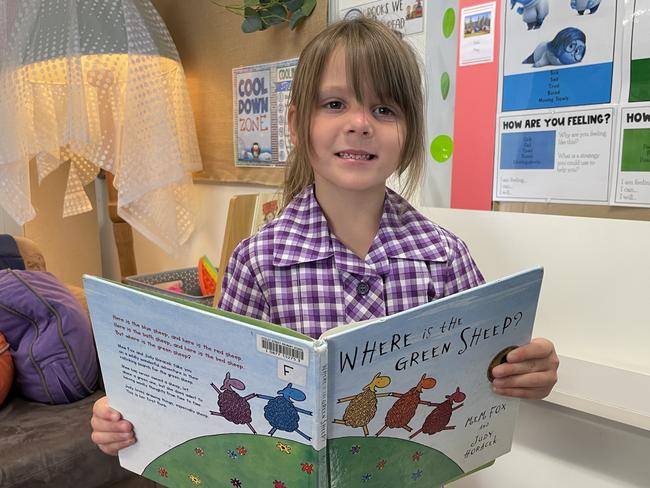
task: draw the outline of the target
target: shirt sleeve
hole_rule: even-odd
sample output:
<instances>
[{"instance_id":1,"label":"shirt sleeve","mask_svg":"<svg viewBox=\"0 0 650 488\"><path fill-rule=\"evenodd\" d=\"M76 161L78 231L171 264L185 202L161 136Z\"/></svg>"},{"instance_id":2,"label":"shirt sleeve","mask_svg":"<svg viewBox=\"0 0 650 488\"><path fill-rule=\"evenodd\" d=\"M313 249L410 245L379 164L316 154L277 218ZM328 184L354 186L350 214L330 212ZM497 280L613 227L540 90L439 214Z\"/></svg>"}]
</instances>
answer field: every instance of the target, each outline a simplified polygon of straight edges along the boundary
<instances>
[{"instance_id":1,"label":"shirt sleeve","mask_svg":"<svg viewBox=\"0 0 650 488\"><path fill-rule=\"evenodd\" d=\"M235 250L228 263L222 284L222 292L218 305L220 309L253 318L268 321L270 320L270 311L268 303L259 284L250 259L245 256L250 255L245 251L244 240Z\"/></svg>"},{"instance_id":2,"label":"shirt sleeve","mask_svg":"<svg viewBox=\"0 0 650 488\"><path fill-rule=\"evenodd\" d=\"M466 290L485 283L485 280L478 267L473 259L465 242L457 237L448 264L448 269L444 289L444 297L461 291Z\"/></svg>"}]
</instances>

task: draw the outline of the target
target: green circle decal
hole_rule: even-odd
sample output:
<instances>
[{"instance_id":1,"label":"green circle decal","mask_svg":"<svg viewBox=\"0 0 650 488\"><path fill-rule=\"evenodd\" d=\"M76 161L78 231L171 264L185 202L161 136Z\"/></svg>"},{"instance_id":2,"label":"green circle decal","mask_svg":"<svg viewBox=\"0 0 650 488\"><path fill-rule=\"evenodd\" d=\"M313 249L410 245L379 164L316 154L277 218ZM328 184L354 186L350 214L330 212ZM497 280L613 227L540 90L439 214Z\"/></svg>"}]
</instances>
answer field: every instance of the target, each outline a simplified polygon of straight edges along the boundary
<instances>
[{"instance_id":1,"label":"green circle decal","mask_svg":"<svg viewBox=\"0 0 650 488\"><path fill-rule=\"evenodd\" d=\"M443 19L443 34L447 39L451 36L454 30L455 26L455 12L453 8L448 8L444 14Z\"/></svg>"},{"instance_id":2,"label":"green circle decal","mask_svg":"<svg viewBox=\"0 0 650 488\"><path fill-rule=\"evenodd\" d=\"M442 134L438 136L431 142L430 149L431 154L434 160L440 163L446 162L453 154L454 144L452 138L447 135Z\"/></svg>"},{"instance_id":3,"label":"green circle decal","mask_svg":"<svg viewBox=\"0 0 650 488\"><path fill-rule=\"evenodd\" d=\"M443 100L446 100L449 93L450 85L450 78L448 73L447 72L443 72L441 76L440 83L441 93Z\"/></svg>"}]
</instances>

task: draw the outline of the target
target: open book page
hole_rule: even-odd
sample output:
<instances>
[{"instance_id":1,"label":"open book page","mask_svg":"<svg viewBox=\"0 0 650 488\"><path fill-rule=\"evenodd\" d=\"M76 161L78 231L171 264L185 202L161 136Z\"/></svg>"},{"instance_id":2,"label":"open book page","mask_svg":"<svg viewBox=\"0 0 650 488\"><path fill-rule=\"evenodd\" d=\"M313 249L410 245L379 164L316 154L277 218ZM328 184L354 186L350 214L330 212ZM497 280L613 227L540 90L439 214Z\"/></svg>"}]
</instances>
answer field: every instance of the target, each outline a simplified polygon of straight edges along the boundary
<instances>
[{"instance_id":1,"label":"open book page","mask_svg":"<svg viewBox=\"0 0 650 488\"><path fill-rule=\"evenodd\" d=\"M328 443L330 487L362 486L362 482L371 481L378 486L398 486L416 481L422 486L437 486L480 467L510 450L519 400L493 394L488 377L489 367L503 350L530 342L542 277L542 269L536 269L494 282L358 327L335 328L327 334L329 362L328 412Z\"/></svg>"},{"instance_id":2,"label":"open book page","mask_svg":"<svg viewBox=\"0 0 650 488\"><path fill-rule=\"evenodd\" d=\"M322 378L327 358L312 339L289 330L198 306L185 304L96 278L85 277L85 286L103 375L110 404L133 423L138 443L120 452L122 466L166 486L255 486L272 486L276 480L287 486L318 486L319 463L324 453Z\"/></svg>"}]
</instances>

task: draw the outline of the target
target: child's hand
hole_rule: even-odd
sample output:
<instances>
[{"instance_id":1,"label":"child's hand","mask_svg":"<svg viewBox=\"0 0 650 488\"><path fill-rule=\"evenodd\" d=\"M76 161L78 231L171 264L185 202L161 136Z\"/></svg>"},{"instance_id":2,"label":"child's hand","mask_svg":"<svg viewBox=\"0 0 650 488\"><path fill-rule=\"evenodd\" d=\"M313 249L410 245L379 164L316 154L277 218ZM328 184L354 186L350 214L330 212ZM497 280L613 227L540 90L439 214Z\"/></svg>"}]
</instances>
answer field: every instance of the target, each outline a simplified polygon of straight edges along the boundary
<instances>
[{"instance_id":1,"label":"child's hand","mask_svg":"<svg viewBox=\"0 0 650 488\"><path fill-rule=\"evenodd\" d=\"M559 366L559 360L552 343L546 339L536 338L529 343L510 352L507 356L507 362L496 367L491 371L494 377L493 386L495 393L510 396L531 399L541 399L548 395L557 381L557 370Z\"/></svg>"},{"instance_id":2,"label":"child's hand","mask_svg":"<svg viewBox=\"0 0 650 488\"><path fill-rule=\"evenodd\" d=\"M136 442L132 424L126 420L123 420L121 414L109 406L107 397L105 396L95 402L93 409L93 415L91 421L92 430L91 439L104 453L115 456L119 450L129 446Z\"/></svg>"}]
</instances>

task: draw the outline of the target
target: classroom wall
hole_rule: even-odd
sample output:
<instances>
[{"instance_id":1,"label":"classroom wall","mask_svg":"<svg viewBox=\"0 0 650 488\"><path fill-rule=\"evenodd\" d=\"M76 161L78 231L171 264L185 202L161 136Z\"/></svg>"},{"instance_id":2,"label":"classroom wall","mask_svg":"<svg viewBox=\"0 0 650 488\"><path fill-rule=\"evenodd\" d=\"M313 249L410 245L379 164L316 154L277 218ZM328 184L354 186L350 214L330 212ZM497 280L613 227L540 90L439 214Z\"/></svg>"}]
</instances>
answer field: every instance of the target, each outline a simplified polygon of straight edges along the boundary
<instances>
[{"instance_id":1,"label":"classroom wall","mask_svg":"<svg viewBox=\"0 0 650 488\"><path fill-rule=\"evenodd\" d=\"M583 218L441 209L425 209L425 213L466 240L479 265L489 280L536 263L545 265L546 273L542 294L537 332L556 340L560 353L609 365L650 373L650 357L647 353L650 335L647 307L649 258L650 226L647 222L629 222ZM650 448L650 431L622 424L546 402L522 402L512 453L498 460L494 467L450 485L458 488L511 487L542 488L555 487L626 488L650 486L650 464L646 461ZM178 256L169 256L136 233L135 250L139 274L190 266L205 252L218 262L229 198L234 194L262 191L262 186L215 184L196 186L201 208L197 229ZM104 230L104 275L114 278L118 275L109 230ZM584 378L605 393L612 388L606 384L599 385L598 378ZM424 35L417 40L422 51Z\"/></svg>"}]
</instances>

